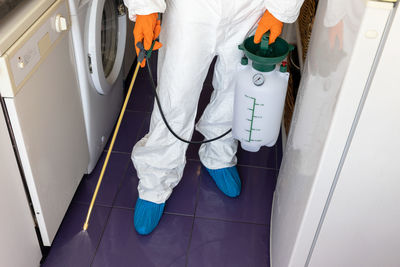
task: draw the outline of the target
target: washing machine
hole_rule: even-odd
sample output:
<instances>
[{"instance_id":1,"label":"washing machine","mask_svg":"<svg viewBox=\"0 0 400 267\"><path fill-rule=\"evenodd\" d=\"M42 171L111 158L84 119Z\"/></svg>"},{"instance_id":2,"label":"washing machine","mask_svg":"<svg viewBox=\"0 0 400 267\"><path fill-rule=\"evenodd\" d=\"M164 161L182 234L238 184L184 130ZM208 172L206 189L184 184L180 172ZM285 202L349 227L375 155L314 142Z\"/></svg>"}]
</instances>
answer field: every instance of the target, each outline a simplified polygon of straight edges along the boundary
<instances>
[{"instance_id":1,"label":"washing machine","mask_svg":"<svg viewBox=\"0 0 400 267\"><path fill-rule=\"evenodd\" d=\"M125 7L122 0L69 0L71 17L71 27L75 61L78 81L80 87L89 152L90 157L87 172L90 173L95 166L104 148L116 122L123 100L123 62L125 49L127 20Z\"/></svg>"}]
</instances>

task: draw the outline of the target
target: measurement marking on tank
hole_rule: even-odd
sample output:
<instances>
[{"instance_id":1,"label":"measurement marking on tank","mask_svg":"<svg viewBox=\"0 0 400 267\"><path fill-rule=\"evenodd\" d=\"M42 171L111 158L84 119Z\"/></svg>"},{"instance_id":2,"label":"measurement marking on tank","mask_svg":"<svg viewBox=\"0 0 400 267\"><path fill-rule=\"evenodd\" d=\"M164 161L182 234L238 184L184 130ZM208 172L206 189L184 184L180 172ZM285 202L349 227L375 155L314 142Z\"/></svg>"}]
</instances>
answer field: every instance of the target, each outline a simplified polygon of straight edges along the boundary
<instances>
[{"instance_id":1,"label":"measurement marking on tank","mask_svg":"<svg viewBox=\"0 0 400 267\"><path fill-rule=\"evenodd\" d=\"M262 142L262 140L256 139L252 139L248 140L246 139L242 139L241 142L249 142L247 143L254 142Z\"/></svg>"},{"instance_id":2,"label":"measurement marking on tank","mask_svg":"<svg viewBox=\"0 0 400 267\"><path fill-rule=\"evenodd\" d=\"M245 96L253 101L252 108L247 108L252 112L250 120L249 118L247 119L246 120L250 122L250 128L247 130L245 131L249 132L249 136L247 142L261 142L261 140L252 139L252 133L255 131L259 131L261 130L257 128L253 128L254 120L255 119L260 119L263 117L261 116L256 116L255 113L256 106L264 106L264 104L262 104L256 103L256 98L245 95Z\"/></svg>"}]
</instances>

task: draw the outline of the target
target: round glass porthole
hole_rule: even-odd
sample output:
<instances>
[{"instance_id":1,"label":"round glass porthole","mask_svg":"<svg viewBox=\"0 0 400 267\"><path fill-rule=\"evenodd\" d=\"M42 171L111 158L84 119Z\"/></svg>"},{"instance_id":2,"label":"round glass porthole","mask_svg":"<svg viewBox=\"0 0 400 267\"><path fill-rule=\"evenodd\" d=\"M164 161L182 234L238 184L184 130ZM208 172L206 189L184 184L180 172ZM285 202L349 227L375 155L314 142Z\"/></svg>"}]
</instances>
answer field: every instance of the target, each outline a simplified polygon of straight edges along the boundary
<instances>
[{"instance_id":1,"label":"round glass porthole","mask_svg":"<svg viewBox=\"0 0 400 267\"><path fill-rule=\"evenodd\" d=\"M102 63L106 79L110 74L112 70L116 60L117 51L118 43L118 31L119 33L118 24L118 8L116 2L113 0L106 0L104 6L101 23L101 43Z\"/></svg>"}]
</instances>

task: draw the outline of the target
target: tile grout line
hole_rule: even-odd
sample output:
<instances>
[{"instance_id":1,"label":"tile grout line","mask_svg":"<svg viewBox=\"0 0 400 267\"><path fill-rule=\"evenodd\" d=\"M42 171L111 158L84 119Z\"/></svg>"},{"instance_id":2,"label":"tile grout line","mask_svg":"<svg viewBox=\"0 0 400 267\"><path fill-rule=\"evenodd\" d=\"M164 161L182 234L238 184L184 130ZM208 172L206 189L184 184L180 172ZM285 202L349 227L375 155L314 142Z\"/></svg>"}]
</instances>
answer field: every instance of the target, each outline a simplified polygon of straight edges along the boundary
<instances>
[{"instance_id":1,"label":"tile grout line","mask_svg":"<svg viewBox=\"0 0 400 267\"><path fill-rule=\"evenodd\" d=\"M267 170L277 171L277 169L275 168L265 167L259 166L247 165L241 164L237 164L237 166L245 167L250 168L262 169Z\"/></svg>"},{"instance_id":2,"label":"tile grout line","mask_svg":"<svg viewBox=\"0 0 400 267\"><path fill-rule=\"evenodd\" d=\"M111 153L121 154L125 155L129 155L132 153L120 151L112 151ZM107 153L108 151L108 149L104 149L104 152Z\"/></svg>"},{"instance_id":3,"label":"tile grout line","mask_svg":"<svg viewBox=\"0 0 400 267\"><path fill-rule=\"evenodd\" d=\"M129 113L148 113L148 112L141 110L133 110L126 108L126 112Z\"/></svg>"},{"instance_id":4,"label":"tile grout line","mask_svg":"<svg viewBox=\"0 0 400 267\"><path fill-rule=\"evenodd\" d=\"M163 214L171 215L175 216L188 217L194 217L194 215L181 213L172 212L168 212L164 211ZM133 206L132 208L121 206L113 206L112 208L118 209L122 210L133 211L135 210ZM110 207L108 206L107 206L108 208Z\"/></svg>"},{"instance_id":5,"label":"tile grout line","mask_svg":"<svg viewBox=\"0 0 400 267\"><path fill-rule=\"evenodd\" d=\"M279 171L279 169L272 167L267 167L257 166L242 164L237 164L237 166L239 166L249 168L253 168L262 169L266 170ZM198 162L202 162L198 159L187 159L187 161Z\"/></svg>"},{"instance_id":6,"label":"tile grout line","mask_svg":"<svg viewBox=\"0 0 400 267\"><path fill-rule=\"evenodd\" d=\"M115 195L114 196L111 206L107 218L102 231L97 245L95 251L91 260L90 266L93 266L93 264L95 257L96 256L104 235L104 233L108 225L113 209L114 203L121 189L121 187L123 183L126 178L126 176L125 176L129 168L130 160L128 160L128 162L125 167L125 169L122 175L124 177L119 184L118 189Z\"/></svg>"},{"instance_id":7,"label":"tile grout line","mask_svg":"<svg viewBox=\"0 0 400 267\"><path fill-rule=\"evenodd\" d=\"M90 204L90 200L89 202L79 201L74 201L70 203L73 203L82 205L86 205L89 206ZM94 206L102 207L107 208L112 208L112 206L105 204L96 204L95 202Z\"/></svg>"},{"instance_id":8,"label":"tile grout line","mask_svg":"<svg viewBox=\"0 0 400 267\"><path fill-rule=\"evenodd\" d=\"M246 224L250 225L267 226L268 228L269 224L270 223L259 223L246 221L242 221L226 219L216 218L200 216L196 216L195 218L208 220L212 221L227 222L233 223Z\"/></svg>"},{"instance_id":9,"label":"tile grout line","mask_svg":"<svg viewBox=\"0 0 400 267\"><path fill-rule=\"evenodd\" d=\"M186 255L185 267L188 267L189 261L189 253L191 245L193 234L194 226L196 217L197 207L198 205L200 188L201 184L202 176L199 176L198 178L198 182L196 194L195 208L194 210L192 226L191 230L188 244L187 248Z\"/></svg>"},{"instance_id":10,"label":"tile grout line","mask_svg":"<svg viewBox=\"0 0 400 267\"><path fill-rule=\"evenodd\" d=\"M270 224L268 223L262 223L252 222L248 221L234 220L219 218L208 217L202 216L197 216L188 214L169 212L164 212L164 214L176 216L186 217L190 217L209 220L215 221L226 222L238 223L243 224L257 225L262 226L267 226ZM117 209L129 211L134 211L134 208L125 207L121 206L113 206L112 208ZM109 208L111 208L110 206L98 205L99 206ZM88 204L82 203L76 203L79 204L87 205Z\"/></svg>"},{"instance_id":11,"label":"tile grout line","mask_svg":"<svg viewBox=\"0 0 400 267\"><path fill-rule=\"evenodd\" d=\"M95 250L93 254L92 258L90 262L90 266L92 266L99 247L102 240L102 238L104 234L105 230L107 226L112 212L112 208L111 207L108 213L107 218L104 225L103 229L102 229L100 237Z\"/></svg>"}]
</instances>

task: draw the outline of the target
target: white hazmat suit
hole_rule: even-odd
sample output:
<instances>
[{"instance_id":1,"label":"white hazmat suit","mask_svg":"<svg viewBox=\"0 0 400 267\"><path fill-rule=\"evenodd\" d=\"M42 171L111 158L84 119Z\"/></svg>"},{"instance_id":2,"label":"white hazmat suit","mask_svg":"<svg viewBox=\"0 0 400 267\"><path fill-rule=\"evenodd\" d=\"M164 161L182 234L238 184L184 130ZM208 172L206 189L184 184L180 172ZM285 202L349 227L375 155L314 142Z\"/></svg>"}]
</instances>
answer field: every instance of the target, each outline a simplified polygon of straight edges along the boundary
<instances>
[{"instance_id":1,"label":"white hazmat suit","mask_svg":"<svg viewBox=\"0 0 400 267\"><path fill-rule=\"evenodd\" d=\"M158 94L167 120L176 133L185 139L190 140L192 136L199 97L210 65L214 57L218 55L213 78L214 91L208 105L196 127L208 140L222 134L232 127L234 92L234 77L236 67L243 54L237 47L243 41L247 32L257 21L266 9L282 22L291 23L297 18L303 0L137 0L124 0L129 12L131 20L135 20L137 14L144 15L158 12L164 13L160 41L163 45L159 52L158 65ZM186 161L185 154L188 145L176 139L167 129L160 115L158 108L154 106L149 133L134 146L132 153L132 159L140 180L138 188L140 199L163 204L169 197L173 189L181 179ZM202 164L209 169L219 169L236 165L237 141L229 134L223 138L201 146L199 154Z\"/></svg>"}]
</instances>

